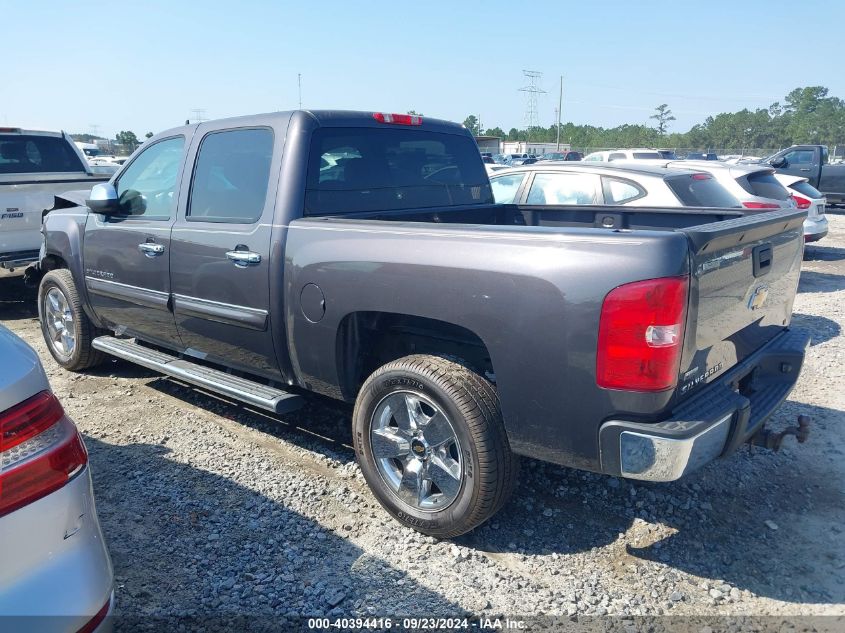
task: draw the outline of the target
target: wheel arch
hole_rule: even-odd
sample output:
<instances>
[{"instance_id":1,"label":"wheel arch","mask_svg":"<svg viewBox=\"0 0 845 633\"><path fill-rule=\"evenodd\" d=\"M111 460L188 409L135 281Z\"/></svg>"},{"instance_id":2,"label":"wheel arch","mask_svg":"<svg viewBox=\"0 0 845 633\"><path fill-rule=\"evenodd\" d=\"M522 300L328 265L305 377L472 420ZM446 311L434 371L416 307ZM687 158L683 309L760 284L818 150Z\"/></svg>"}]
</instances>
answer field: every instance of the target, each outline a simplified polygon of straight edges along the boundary
<instances>
[{"instance_id":1,"label":"wheel arch","mask_svg":"<svg viewBox=\"0 0 845 633\"><path fill-rule=\"evenodd\" d=\"M335 349L336 367L340 390L344 399L350 401L354 400L361 386L369 375L384 364L412 354L426 354L444 357L464 365L489 381L495 382L495 374L489 349L480 336L468 328L442 320L409 314L377 311L358 311L349 313L341 319L336 332Z\"/></svg>"}]
</instances>

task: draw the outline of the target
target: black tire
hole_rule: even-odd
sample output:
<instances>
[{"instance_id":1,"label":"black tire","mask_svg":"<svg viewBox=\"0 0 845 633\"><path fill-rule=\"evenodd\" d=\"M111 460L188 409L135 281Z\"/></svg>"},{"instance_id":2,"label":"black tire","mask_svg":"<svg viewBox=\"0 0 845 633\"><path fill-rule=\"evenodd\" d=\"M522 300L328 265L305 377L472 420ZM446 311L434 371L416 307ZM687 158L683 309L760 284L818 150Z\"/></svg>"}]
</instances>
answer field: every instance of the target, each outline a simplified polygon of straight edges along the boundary
<instances>
[{"instance_id":1,"label":"black tire","mask_svg":"<svg viewBox=\"0 0 845 633\"><path fill-rule=\"evenodd\" d=\"M98 365L107 357L104 353L91 347L93 339L104 333L95 327L83 309L71 272L66 269L58 269L49 272L43 277L39 285L38 302L39 319L43 336L48 349L58 364L69 371L81 371ZM64 353L56 347L49 332L46 316L45 301L49 292L54 288L61 292L66 300L68 309L72 316L72 325L75 343L70 353Z\"/></svg>"},{"instance_id":2,"label":"black tire","mask_svg":"<svg viewBox=\"0 0 845 633\"><path fill-rule=\"evenodd\" d=\"M473 371L458 363L441 357L426 355L412 355L386 364L373 373L364 383L358 395L353 415L353 437L357 458L365 478L379 502L398 521L422 533L439 538L452 538L470 531L485 522L503 506L512 492L517 478L518 458L511 452L500 409L498 397L492 385ZM446 508L432 510L422 510L402 501L381 475L373 452L370 433L373 417L380 402L393 393L410 391L420 394L433 403L447 416L458 440L462 465L461 481L458 495Z\"/></svg>"}]
</instances>

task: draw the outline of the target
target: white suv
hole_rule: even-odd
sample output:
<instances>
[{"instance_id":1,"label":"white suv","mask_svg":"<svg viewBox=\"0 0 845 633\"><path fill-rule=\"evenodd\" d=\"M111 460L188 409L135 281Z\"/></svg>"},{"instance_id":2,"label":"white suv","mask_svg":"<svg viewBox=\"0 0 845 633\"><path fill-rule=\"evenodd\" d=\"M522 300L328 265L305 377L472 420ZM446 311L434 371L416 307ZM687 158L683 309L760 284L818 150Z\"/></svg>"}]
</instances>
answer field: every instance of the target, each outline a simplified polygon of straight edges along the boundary
<instances>
[{"instance_id":1,"label":"white suv","mask_svg":"<svg viewBox=\"0 0 845 633\"><path fill-rule=\"evenodd\" d=\"M598 151L591 153L584 157L583 161L596 162L609 162L617 160L661 160L662 156L658 151L653 149L638 148L636 149L622 149Z\"/></svg>"}]
</instances>

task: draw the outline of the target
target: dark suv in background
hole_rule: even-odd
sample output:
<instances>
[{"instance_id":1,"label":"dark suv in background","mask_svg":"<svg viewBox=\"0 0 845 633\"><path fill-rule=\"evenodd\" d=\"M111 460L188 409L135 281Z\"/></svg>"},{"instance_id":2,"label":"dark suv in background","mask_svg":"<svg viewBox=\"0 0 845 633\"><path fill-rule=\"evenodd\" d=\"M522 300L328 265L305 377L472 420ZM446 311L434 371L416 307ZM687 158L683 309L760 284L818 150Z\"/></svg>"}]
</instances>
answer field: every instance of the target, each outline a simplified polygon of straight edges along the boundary
<instances>
[{"instance_id":1,"label":"dark suv in background","mask_svg":"<svg viewBox=\"0 0 845 633\"><path fill-rule=\"evenodd\" d=\"M579 152L575 151L564 151L562 152L553 152L545 154L541 157L541 160L548 161L580 161L583 159L583 155Z\"/></svg>"}]
</instances>

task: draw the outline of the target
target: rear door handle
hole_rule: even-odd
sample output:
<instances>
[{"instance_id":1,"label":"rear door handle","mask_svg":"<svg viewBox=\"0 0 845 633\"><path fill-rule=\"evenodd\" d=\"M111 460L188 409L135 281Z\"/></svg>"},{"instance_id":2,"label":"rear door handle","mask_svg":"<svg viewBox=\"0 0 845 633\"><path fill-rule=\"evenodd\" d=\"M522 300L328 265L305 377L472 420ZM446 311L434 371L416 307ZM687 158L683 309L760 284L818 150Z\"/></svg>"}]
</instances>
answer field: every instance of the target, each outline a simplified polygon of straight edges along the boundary
<instances>
[{"instance_id":1,"label":"rear door handle","mask_svg":"<svg viewBox=\"0 0 845 633\"><path fill-rule=\"evenodd\" d=\"M143 253L145 256L150 258L159 256L164 253L165 249L163 245L152 242L146 242L138 245L139 251Z\"/></svg>"},{"instance_id":2,"label":"rear door handle","mask_svg":"<svg viewBox=\"0 0 845 633\"><path fill-rule=\"evenodd\" d=\"M799 170L803 172L809 172L812 170L809 168L800 168Z\"/></svg>"},{"instance_id":3,"label":"rear door handle","mask_svg":"<svg viewBox=\"0 0 845 633\"><path fill-rule=\"evenodd\" d=\"M233 262L235 266L243 268L258 265L261 261L261 255L252 251L242 250L232 250L225 253L227 259Z\"/></svg>"}]
</instances>

